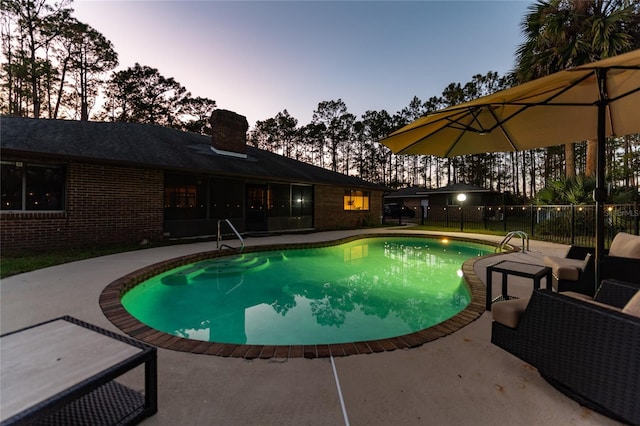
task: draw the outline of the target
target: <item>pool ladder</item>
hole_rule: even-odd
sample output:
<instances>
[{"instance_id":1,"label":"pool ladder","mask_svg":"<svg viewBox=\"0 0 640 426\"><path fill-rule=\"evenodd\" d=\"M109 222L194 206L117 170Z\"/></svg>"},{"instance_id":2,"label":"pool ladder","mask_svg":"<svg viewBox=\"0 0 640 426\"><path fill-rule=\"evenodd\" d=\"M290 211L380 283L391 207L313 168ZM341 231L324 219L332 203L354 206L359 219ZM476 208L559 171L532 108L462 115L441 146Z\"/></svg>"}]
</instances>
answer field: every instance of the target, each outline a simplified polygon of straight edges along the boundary
<instances>
[{"instance_id":1,"label":"pool ladder","mask_svg":"<svg viewBox=\"0 0 640 426\"><path fill-rule=\"evenodd\" d=\"M509 231L504 238L495 250L496 253L504 249L507 244L514 236L521 238L522 242L522 252L529 251L529 238L527 233L523 231ZM526 242L526 249L525 246L525 240Z\"/></svg>"},{"instance_id":2,"label":"pool ladder","mask_svg":"<svg viewBox=\"0 0 640 426\"><path fill-rule=\"evenodd\" d=\"M244 240L240 234L237 230L228 219L226 219L217 221L217 248L220 249L226 247L231 249L234 248L226 244L219 244L222 238L221 229L221 223L226 221L226 223L240 241L241 245L239 250L242 251L245 245Z\"/></svg>"}]
</instances>

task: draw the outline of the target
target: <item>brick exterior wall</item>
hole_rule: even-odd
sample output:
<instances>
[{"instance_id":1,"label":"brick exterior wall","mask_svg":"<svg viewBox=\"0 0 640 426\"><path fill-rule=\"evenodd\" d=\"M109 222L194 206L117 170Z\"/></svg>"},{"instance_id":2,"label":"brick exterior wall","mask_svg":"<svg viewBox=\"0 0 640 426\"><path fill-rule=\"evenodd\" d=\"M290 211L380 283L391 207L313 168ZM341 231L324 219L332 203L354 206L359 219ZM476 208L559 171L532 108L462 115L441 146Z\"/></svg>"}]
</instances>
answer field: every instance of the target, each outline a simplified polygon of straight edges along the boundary
<instances>
[{"instance_id":1,"label":"brick exterior wall","mask_svg":"<svg viewBox=\"0 0 640 426\"><path fill-rule=\"evenodd\" d=\"M58 247L78 247L101 244L138 243L145 239L155 242L163 238L163 199L164 173L159 170L147 170L138 168L71 162L67 165L66 203L64 212L0 212L0 244L4 253L32 250L54 249Z\"/></svg>"},{"instance_id":2,"label":"brick exterior wall","mask_svg":"<svg viewBox=\"0 0 640 426\"><path fill-rule=\"evenodd\" d=\"M314 227L318 230L346 229L355 227L379 224L382 211L383 199L383 193L380 191L370 191L369 211L344 211L344 191L353 188L335 187L320 185L315 185L314 198Z\"/></svg>"},{"instance_id":3,"label":"brick exterior wall","mask_svg":"<svg viewBox=\"0 0 640 426\"><path fill-rule=\"evenodd\" d=\"M65 210L60 212L0 212L0 243L3 253L18 253L22 251L31 251L125 243L136 244L145 239L151 242L163 240L164 171L120 166L72 162L66 165L66 185ZM351 188L314 185L314 218L313 227L319 230L344 229L379 224L383 201L382 191L370 191L370 209L366 211L345 211L343 207L344 191Z\"/></svg>"}]
</instances>

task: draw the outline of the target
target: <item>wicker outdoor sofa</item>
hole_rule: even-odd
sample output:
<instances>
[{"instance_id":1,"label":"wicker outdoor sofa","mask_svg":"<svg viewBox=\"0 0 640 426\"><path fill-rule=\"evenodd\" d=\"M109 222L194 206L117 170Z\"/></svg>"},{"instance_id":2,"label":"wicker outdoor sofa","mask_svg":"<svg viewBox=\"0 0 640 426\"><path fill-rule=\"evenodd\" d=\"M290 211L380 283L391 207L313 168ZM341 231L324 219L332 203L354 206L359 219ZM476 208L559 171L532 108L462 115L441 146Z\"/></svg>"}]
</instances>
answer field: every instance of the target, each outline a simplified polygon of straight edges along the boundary
<instances>
[{"instance_id":1,"label":"wicker outdoor sofa","mask_svg":"<svg viewBox=\"0 0 640 426\"><path fill-rule=\"evenodd\" d=\"M558 293L547 290L534 290L530 299L517 299L496 303L493 308L492 342L538 369L539 373L552 385L581 404L612 418L625 423L640 425L640 285L612 280L605 280L594 299L577 293Z\"/></svg>"}]
</instances>

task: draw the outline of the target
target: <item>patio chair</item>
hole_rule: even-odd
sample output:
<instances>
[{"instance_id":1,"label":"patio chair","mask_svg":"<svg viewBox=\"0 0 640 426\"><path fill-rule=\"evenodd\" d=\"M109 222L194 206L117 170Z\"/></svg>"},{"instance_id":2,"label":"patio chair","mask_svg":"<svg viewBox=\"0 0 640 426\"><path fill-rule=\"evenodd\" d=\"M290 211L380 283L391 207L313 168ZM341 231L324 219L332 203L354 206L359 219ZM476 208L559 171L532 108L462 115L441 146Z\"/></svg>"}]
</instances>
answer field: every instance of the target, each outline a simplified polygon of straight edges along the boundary
<instances>
[{"instance_id":1,"label":"patio chair","mask_svg":"<svg viewBox=\"0 0 640 426\"><path fill-rule=\"evenodd\" d=\"M614 238L608 251L602 258L600 265L600 275L601 279L605 279L612 278L634 283L640 284L640 236L619 232Z\"/></svg>"},{"instance_id":2,"label":"patio chair","mask_svg":"<svg viewBox=\"0 0 640 426\"><path fill-rule=\"evenodd\" d=\"M595 272L593 258L593 249L579 246L571 246L566 257L547 256L543 257L544 265L552 269L552 284L554 289L559 292L568 291L576 292L590 296L594 296L595 290L593 283L595 279Z\"/></svg>"},{"instance_id":3,"label":"patio chair","mask_svg":"<svg viewBox=\"0 0 640 426\"><path fill-rule=\"evenodd\" d=\"M571 246L566 257L544 256L544 265L552 268L553 282L553 288L560 292L571 291L593 296L595 292L594 282L595 278L594 249L590 247ZM605 251L600 261L600 279L615 279L640 284L640 236L619 232L614 238L609 249Z\"/></svg>"},{"instance_id":4,"label":"patio chair","mask_svg":"<svg viewBox=\"0 0 640 426\"><path fill-rule=\"evenodd\" d=\"M580 293L558 293L547 290L535 290L529 299L517 299L495 303L492 310L493 317L491 342L537 368L542 377L559 390L581 404L623 423L640 424L640 317L640 285L605 279L594 299Z\"/></svg>"}]
</instances>

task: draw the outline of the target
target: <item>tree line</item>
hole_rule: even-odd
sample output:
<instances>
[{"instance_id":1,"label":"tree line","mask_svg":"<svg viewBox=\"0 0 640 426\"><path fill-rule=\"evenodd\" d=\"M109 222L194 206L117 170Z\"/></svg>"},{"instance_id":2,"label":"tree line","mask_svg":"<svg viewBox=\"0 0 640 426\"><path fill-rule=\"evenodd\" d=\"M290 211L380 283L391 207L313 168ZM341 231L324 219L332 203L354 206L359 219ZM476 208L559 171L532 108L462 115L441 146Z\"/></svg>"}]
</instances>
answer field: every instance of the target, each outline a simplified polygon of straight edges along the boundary
<instances>
[{"instance_id":1,"label":"tree line","mask_svg":"<svg viewBox=\"0 0 640 426\"><path fill-rule=\"evenodd\" d=\"M451 83L438 95L425 100L414 97L405 108L394 113L370 110L358 117L350 112L343 99L320 101L309 123L302 124L285 109L274 117L256 122L247 138L251 145L302 161L394 188L410 186L439 187L452 183L463 182L505 193L515 202L526 202L552 182L576 176L591 176L594 171L594 140L522 152L476 154L449 158L431 156L395 155L379 141L393 131L424 115L452 105L471 100L562 69L640 48L640 4L631 0L550 0L533 2L521 23L524 41L515 53L516 65L513 71L503 76L494 71L473 75L468 83ZM117 71L118 55L113 46L98 30L73 18L72 0L54 4L46 0L3 0L1 4L2 63L0 73L0 113L39 118L136 122L155 124L203 134L210 133L208 119L216 106L215 100L194 96L174 78L163 76L157 69L139 64ZM637 134L611 139L607 145L608 181L615 187L637 187L640 182L640 139Z\"/></svg>"},{"instance_id":2,"label":"tree line","mask_svg":"<svg viewBox=\"0 0 640 426\"><path fill-rule=\"evenodd\" d=\"M119 64L118 55L112 43L96 29L74 18L70 0L55 3L45 0L2 0L0 29L3 59L1 69L1 97L0 111L5 114L38 118L136 122L155 124L201 133L205 131L209 117L216 105L215 100L191 95L184 86L172 78L163 76L156 68L137 64L120 71L114 71Z\"/></svg>"}]
</instances>

